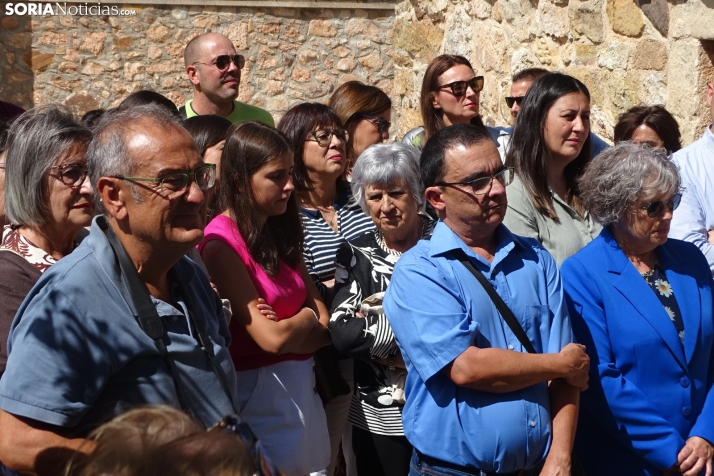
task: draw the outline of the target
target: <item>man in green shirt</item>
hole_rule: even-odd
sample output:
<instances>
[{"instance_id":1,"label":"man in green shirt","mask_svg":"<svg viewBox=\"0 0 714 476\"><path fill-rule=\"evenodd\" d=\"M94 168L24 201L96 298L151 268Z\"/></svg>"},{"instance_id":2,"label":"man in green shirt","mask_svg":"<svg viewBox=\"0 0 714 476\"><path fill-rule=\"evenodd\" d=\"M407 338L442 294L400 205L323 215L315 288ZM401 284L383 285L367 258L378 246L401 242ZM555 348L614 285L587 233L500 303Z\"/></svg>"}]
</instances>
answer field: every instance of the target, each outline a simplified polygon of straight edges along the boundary
<instances>
[{"instance_id":1,"label":"man in green shirt","mask_svg":"<svg viewBox=\"0 0 714 476\"><path fill-rule=\"evenodd\" d=\"M188 118L199 115L213 114L225 117L233 123L251 120L256 120L274 127L274 120L270 113L258 107L249 105L236 100L240 83L241 73L245 60L243 56L236 53L235 48L230 40L222 34L210 32L199 35L191 40L186 47L184 53L184 59L187 75L194 88L194 97L179 109L182 116Z\"/></svg>"}]
</instances>

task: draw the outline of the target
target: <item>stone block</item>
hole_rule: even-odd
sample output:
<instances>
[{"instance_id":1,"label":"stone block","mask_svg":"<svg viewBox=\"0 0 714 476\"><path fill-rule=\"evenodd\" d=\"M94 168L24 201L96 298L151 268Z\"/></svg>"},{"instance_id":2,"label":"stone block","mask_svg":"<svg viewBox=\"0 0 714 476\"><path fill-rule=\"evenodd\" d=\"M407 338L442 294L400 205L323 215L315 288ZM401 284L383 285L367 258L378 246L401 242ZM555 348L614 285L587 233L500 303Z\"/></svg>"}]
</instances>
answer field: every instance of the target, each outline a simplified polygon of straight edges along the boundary
<instances>
[{"instance_id":1,"label":"stone block","mask_svg":"<svg viewBox=\"0 0 714 476\"><path fill-rule=\"evenodd\" d=\"M492 17L494 7L488 2L484 0L473 0L471 3L471 7L469 11L470 15L477 18L481 20L486 20Z\"/></svg>"},{"instance_id":2,"label":"stone block","mask_svg":"<svg viewBox=\"0 0 714 476\"><path fill-rule=\"evenodd\" d=\"M340 58L344 58L345 57L351 53L351 50L343 46L337 46L337 47L333 49L333 53L338 57Z\"/></svg>"},{"instance_id":3,"label":"stone block","mask_svg":"<svg viewBox=\"0 0 714 476\"><path fill-rule=\"evenodd\" d=\"M55 53L40 53L33 50L30 61L30 66L32 71L36 73L45 69L52 63L55 57Z\"/></svg>"},{"instance_id":4,"label":"stone block","mask_svg":"<svg viewBox=\"0 0 714 476\"><path fill-rule=\"evenodd\" d=\"M310 81L311 72L309 69L305 69L297 67L295 67L292 72L291 77L292 80L302 83Z\"/></svg>"},{"instance_id":5,"label":"stone block","mask_svg":"<svg viewBox=\"0 0 714 476\"><path fill-rule=\"evenodd\" d=\"M287 28L285 32L285 36L291 39L295 39L302 35L301 34L300 31L296 28L292 26L291 26Z\"/></svg>"},{"instance_id":6,"label":"stone block","mask_svg":"<svg viewBox=\"0 0 714 476\"><path fill-rule=\"evenodd\" d=\"M80 46L80 50L91 52L94 56L98 56L103 51L104 47L104 42L107 38L107 33L103 32L94 32L92 33L85 33L82 38L82 42Z\"/></svg>"},{"instance_id":7,"label":"stone block","mask_svg":"<svg viewBox=\"0 0 714 476\"><path fill-rule=\"evenodd\" d=\"M700 136L704 127L710 120L704 99L704 93L706 89L706 82L712 79L696 73L711 67L711 60L702 47L702 43L695 39L689 38L676 41L670 43L669 60L666 73L667 77L667 99L666 104L669 111L677 117L686 118L691 122L687 125L680 124L682 133L683 144L689 143Z\"/></svg>"},{"instance_id":8,"label":"stone block","mask_svg":"<svg viewBox=\"0 0 714 476\"><path fill-rule=\"evenodd\" d=\"M310 21L308 29L308 34L314 36L329 38L333 38L337 35L337 31L329 22L322 20L315 19Z\"/></svg>"},{"instance_id":9,"label":"stone block","mask_svg":"<svg viewBox=\"0 0 714 476\"><path fill-rule=\"evenodd\" d=\"M60 25L64 26L65 27L74 27L75 25L74 17L70 15L60 15L59 18Z\"/></svg>"},{"instance_id":10,"label":"stone block","mask_svg":"<svg viewBox=\"0 0 714 476\"><path fill-rule=\"evenodd\" d=\"M149 46L147 53L148 58L152 60L156 60L162 56L162 51L160 48L153 46Z\"/></svg>"},{"instance_id":11,"label":"stone block","mask_svg":"<svg viewBox=\"0 0 714 476\"><path fill-rule=\"evenodd\" d=\"M667 38L669 29L669 6L667 0L640 0L640 7L645 17L649 19L651 23L663 37Z\"/></svg>"},{"instance_id":12,"label":"stone block","mask_svg":"<svg viewBox=\"0 0 714 476\"><path fill-rule=\"evenodd\" d=\"M276 58L269 58L259 57L256 62L258 71L259 70L266 70L275 68L278 64L278 62Z\"/></svg>"},{"instance_id":13,"label":"stone block","mask_svg":"<svg viewBox=\"0 0 714 476\"><path fill-rule=\"evenodd\" d=\"M369 37L381 36L381 29L371 21L363 18L351 18L345 22L344 33L347 38L362 35Z\"/></svg>"},{"instance_id":14,"label":"stone block","mask_svg":"<svg viewBox=\"0 0 714 476\"><path fill-rule=\"evenodd\" d=\"M589 1L579 2L571 6L569 10L571 32L575 38L585 37L594 43L602 43L604 36L603 13L603 0L591 0Z\"/></svg>"},{"instance_id":15,"label":"stone block","mask_svg":"<svg viewBox=\"0 0 714 476\"><path fill-rule=\"evenodd\" d=\"M541 32L555 38L565 38L570 32L570 22L568 12L568 8L545 1L539 2L536 18L536 25L538 25Z\"/></svg>"},{"instance_id":16,"label":"stone block","mask_svg":"<svg viewBox=\"0 0 714 476\"><path fill-rule=\"evenodd\" d=\"M260 46L258 51L260 55L265 56L271 56L275 55L275 53L272 49L262 46Z\"/></svg>"},{"instance_id":17,"label":"stone block","mask_svg":"<svg viewBox=\"0 0 714 476\"><path fill-rule=\"evenodd\" d=\"M512 56L510 62L510 72L513 74L527 68L538 67L541 65L534 52L528 49L522 48L515 51Z\"/></svg>"},{"instance_id":18,"label":"stone block","mask_svg":"<svg viewBox=\"0 0 714 476\"><path fill-rule=\"evenodd\" d=\"M87 75L94 76L104 73L104 67L100 64L92 61L88 61L82 69L82 74Z\"/></svg>"},{"instance_id":19,"label":"stone block","mask_svg":"<svg viewBox=\"0 0 714 476\"><path fill-rule=\"evenodd\" d=\"M644 27L644 23L641 11L635 0L607 0L607 12L611 28L615 32L622 35L630 37L638 37L642 34Z\"/></svg>"},{"instance_id":20,"label":"stone block","mask_svg":"<svg viewBox=\"0 0 714 476\"><path fill-rule=\"evenodd\" d=\"M171 35L170 30L166 26L162 25L158 25L150 28L146 30L146 37L151 41L157 43L162 43L166 41Z\"/></svg>"},{"instance_id":21,"label":"stone block","mask_svg":"<svg viewBox=\"0 0 714 476\"><path fill-rule=\"evenodd\" d=\"M124 65L124 75L125 79L131 81L139 79L139 75L143 77L144 70L145 72L145 67L143 63L135 62L125 62Z\"/></svg>"},{"instance_id":22,"label":"stone block","mask_svg":"<svg viewBox=\"0 0 714 476\"><path fill-rule=\"evenodd\" d=\"M10 71L7 76L8 82L11 84L20 83L24 83L32 80L32 76L16 71Z\"/></svg>"},{"instance_id":23,"label":"stone block","mask_svg":"<svg viewBox=\"0 0 714 476\"><path fill-rule=\"evenodd\" d=\"M64 45L68 44L69 40L68 36L65 34L60 34L48 31L46 31L37 39L37 43L45 45L51 45L55 46L60 45Z\"/></svg>"},{"instance_id":24,"label":"stone block","mask_svg":"<svg viewBox=\"0 0 714 476\"><path fill-rule=\"evenodd\" d=\"M303 50L298 53L298 63L302 65L315 64L319 61L319 53L315 51L311 50Z\"/></svg>"},{"instance_id":25,"label":"stone block","mask_svg":"<svg viewBox=\"0 0 714 476\"><path fill-rule=\"evenodd\" d=\"M381 57L377 53L374 53L358 59L359 63L368 70L375 71L379 70L383 65L383 61Z\"/></svg>"},{"instance_id":26,"label":"stone block","mask_svg":"<svg viewBox=\"0 0 714 476\"><path fill-rule=\"evenodd\" d=\"M408 19L396 18L394 26L394 31L392 40L394 47L401 49L426 62L430 61L439 54L439 49L443 39L444 33L439 27L426 20L414 22Z\"/></svg>"},{"instance_id":27,"label":"stone block","mask_svg":"<svg viewBox=\"0 0 714 476\"><path fill-rule=\"evenodd\" d=\"M599 54L598 59L598 65L611 70L628 68L627 67L628 62L632 47L630 43L613 41L608 44L606 49Z\"/></svg>"},{"instance_id":28,"label":"stone block","mask_svg":"<svg viewBox=\"0 0 714 476\"><path fill-rule=\"evenodd\" d=\"M667 85L665 77L662 72L654 72L643 77L643 103L650 105L664 105L666 100L666 95Z\"/></svg>"},{"instance_id":29,"label":"stone block","mask_svg":"<svg viewBox=\"0 0 714 476\"><path fill-rule=\"evenodd\" d=\"M170 73L174 71L174 67L175 65L173 61L166 61L162 62L149 64L145 69L146 73L151 75L160 74L165 74Z\"/></svg>"},{"instance_id":30,"label":"stone block","mask_svg":"<svg viewBox=\"0 0 714 476\"><path fill-rule=\"evenodd\" d=\"M597 47L593 45L581 44L575 44L574 48L575 52L575 61L580 64L588 66L596 64L597 58Z\"/></svg>"},{"instance_id":31,"label":"stone block","mask_svg":"<svg viewBox=\"0 0 714 476\"><path fill-rule=\"evenodd\" d=\"M399 69L394 71L393 94L400 96L407 96L415 93L414 82L415 81L414 74L411 70L405 70Z\"/></svg>"},{"instance_id":32,"label":"stone block","mask_svg":"<svg viewBox=\"0 0 714 476\"><path fill-rule=\"evenodd\" d=\"M172 87L174 85L175 81L175 79L173 78L167 77L169 78L164 78L161 82L161 86L163 89L167 89Z\"/></svg>"},{"instance_id":33,"label":"stone block","mask_svg":"<svg viewBox=\"0 0 714 476\"><path fill-rule=\"evenodd\" d=\"M5 57L8 64L13 65L15 62L15 54L11 52L5 52Z\"/></svg>"},{"instance_id":34,"label":"stone block","mask_svg":"<svg viewBox=\"0 0 714 476\"><path fill-rule=\"evenodd\" d=\"M445 27L444 51L450 53L465 56L469 56L473 49L472 41L473 35L473 30L470 18L462 6L458 5L454 10L453 14L448 17Z\"/></svg>"},{"instance_id":35,"label":"stone block","mask_svg":"<svg viewBox=\"0 0 714 476\"><path fill-rule=\"evenodd\" d=\"M653 40L642 40L636 46L632 55L631 68L637 69L662 71L666 67L668 56L667 51L667 47L665 43Z\"/></svg>"},{"instance_id":36,"label":"stone block","mask_svg":"<svg viewBox=\"0 0 714 476\"><path fill-rule=\"evenodd\" d=\"M207 30L213 28L216 24L218 22L218 18L213 15L208 16L200 16L195 18L193 24L197 28Z\"/></svg>"},{"instance_id":37,"label":"stone block","mask_svg":"<svg viewBox=\"0 0 714 476\"><path fill-rule=\"evenodd\" d=\"M322 72L320 73L315 74L315 80L323 84L332 84L335 82L335 78L327 73Z\"/></svg>"},{"instance_id":38,"label":"stone block","mask_svg":"<svg viewBox=\"0 0 714 476\"><path fill-rule=\"evenodd\" d=\"M182 57L185 48L185 44L181 42L174 42L166 45L165 50L167 54L173 57Z\"/></svg>"},{"instance_id":39,"label":"stone block","mask_svg":"<svg viewBox=\"0 0 714 476\"><path fill-rule=\"evenodd\" d=\"M131 47L133 43L133 38L130 36L114 36L113 39L114 44L122 51L125 51Z\"/></svg>"},{"instance_id":40,"label":"stone block","mask_svg":"<svg viewBox=\"0 0 714 476\"><path fill-rule=\"evenodd\" d=\"M6 36L5 39L6 44L13 48L20 49L25 49L30 47L32 40L32 33L26 32L14 32L16 33L11 33Z\"/></svg>"},{"instance_id":41,"label":"stone block","mask_svg":"<svg viewBox=\"0 0 714 476\"><path fill-rule=\"evenodd\" d=\"M336 67L339 71L345 72L349 72L353 70L356 66L356 63L352 57L346 57L348 58L343 58L338 61Z\"/></svg>"},{"instance_id":42,"label":"stone block","mask_svg":"<svg viewBox=\"0 0 714 476\"><path fill-rule=\"evenodd\" d=\"M614 112L616 111L618 115L635 106L639 105L641 101L639 92L641 87L640 74L634 71L622 71L618 70L610 73L608 77L606 92L612 108Z\"/></svg>"},{"instance_id":43,"label":"stone block","mask_svg":"<svg viewBox=\"0 0 714 476\"><path fill-rule=\"evenodd\" d=\"M250 27L249 23L241 21L241 22L232 23L224 30L223 34L231 40L237 50L239 51L248 49L247 35L248 35Z\"/></svg>"},{"instance_id":44,"label":"stone block","mask_svg":"<svg viewBox=\"0 0 714 476\"><path fill-rule=\"evenodd\" d=\"M0 20L0 26L2 26L4 30L5 29L13 29L17 27L18 25L18 19L13 16L3 16Z\"/></svg>"}]
</instances>

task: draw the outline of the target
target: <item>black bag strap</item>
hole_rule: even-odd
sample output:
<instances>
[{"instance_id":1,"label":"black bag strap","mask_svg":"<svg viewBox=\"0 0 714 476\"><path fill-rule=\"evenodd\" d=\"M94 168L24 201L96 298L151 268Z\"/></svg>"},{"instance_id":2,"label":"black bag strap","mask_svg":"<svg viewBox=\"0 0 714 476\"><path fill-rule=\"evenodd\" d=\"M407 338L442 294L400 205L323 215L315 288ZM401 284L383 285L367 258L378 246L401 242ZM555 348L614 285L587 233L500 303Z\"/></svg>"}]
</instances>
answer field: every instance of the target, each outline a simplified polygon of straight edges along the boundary
<instances>
[{"instance_id":1,"label":"black bag strap","mask_svg":"<svg viewBox=\"0 0 714 476\"><path fill-rule=\"evenodd\" d=\"M526 350L530 353L537 353L537 352L524 330L513 313L481 271L471 264L467 256L462 249L452 250L452 254L478 280L493 302L501 316Z\"/></svg>"},{"instance_id":2,"label":"black bag strap","mask_svg":"<svg viewBox=\"0 0 714 476\"><path fill-rule=\"evenodd\" d=\"M106 221L100 216L98 223L105 234L113 250L129 293L129 297L136 309L137 315L135 316L141 328L154 342L157 349L162 356L173 381L179 404L183 410L199 421L198 416L188 404L188 400L185 395L173 362L163 341L163 324L150 297L148 290L139 275L137 270L120 241ZM208 355L214 371L218 377L222 387L235 412L235 407L225 374L215 361L213 348L203 328L193 316L192 309L195 309L192 296L186 289L184 284L178 279L174 280L180 285L181 295L185 300L190 320L199 337L199 342Z\"/></svg>"}]
</instances>

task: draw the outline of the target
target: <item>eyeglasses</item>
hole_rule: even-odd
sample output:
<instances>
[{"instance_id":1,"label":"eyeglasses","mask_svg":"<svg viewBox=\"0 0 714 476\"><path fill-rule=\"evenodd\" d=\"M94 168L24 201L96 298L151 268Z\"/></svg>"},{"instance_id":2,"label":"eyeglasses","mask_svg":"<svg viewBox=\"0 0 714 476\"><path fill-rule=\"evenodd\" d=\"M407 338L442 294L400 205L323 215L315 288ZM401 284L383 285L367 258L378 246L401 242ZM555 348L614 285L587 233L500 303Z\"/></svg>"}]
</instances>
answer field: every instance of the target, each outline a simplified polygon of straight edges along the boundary
<instances>
[{"instance_id":1,"label":"eyeglasses","mask_svg":"<svg viewBox=\"0 0 714 476\"><path fill-rule=\"evenodd\" d=\"M365 114L360 114L360 116L366 119L376 127L378 132L381 134L387 133L391 127L391 123L385 119L381 117L377 117Z\"/></svg>"},{"instance_id":2,"label":"eyeglasses","mask_svg":"<svg viewBox=\"0 0 714 476\"><path fill-rule=\"evenodd\" d=\"M340 141L345 142L349 139L349 135L347 131L343 129L319 129L310 133L310 136L314 138L314 141L318 143L322 147L328 147L331 143L333 136L337 137ZM305 140L310 140L309 138Z\"/></svg>"},{"instance_id":3,"label":"eyeglasses","mask_svg":"<svg viewBox=\"0 0 714 476\"><path fill-rule=\"evenodd\" d=\"M518 96L514 97L505 97L506 105L507 103L508 108L512 108L515 103L519 106L520 106L525 96Z\"/></svg>"},{"instance_id":4,"label":"eyeglasses","mask_svg":"<svg viewBox=\"0 0 714 476\"><path fill-rule=\"evenodd\" d=\"M214 432L228 431L235 434L240 439L249 446L249 451L253 460L253 476L278 476L281 474L264 452L260 442L247 424L235 415L228 415L207 431Z\"/></svg>"},{"instance_id":5,"label":"eyeglasses","mask_svg":"<svg viewBox=\"0 0 714 476\"><path fill-rule=\"evenodd\" d=\"M475 92L479 92L483 89L484 81L484 76L477 76L467 81L457 81L443 85L439 86L438 90L439 89L450 88L453 95L457 97L463 96L467 92L468 86Z\"/></svg>"},{"instance_id":6,"label":"eyeglasses","mask_svg":"<svg viewBox=\"0 0 714 476\"><path fill-rule=\"evenodd\" d=\"M239 70L244 68L245 64L245 59L243 55L237 54L235 55L219 55L216 59L209 63L199 62L197 61L193 63L203 64L215 67L217 69L222 72L228 68L232 62Z\"/></svg>"},{"instance_id":7,"label":"eyeglasses","mask_svg":"<svg viewBox=\"0 0 714 476\"><path fill-rule=\"evenodd\" d=\"M461 185L469 185L471 188L471 192L475 195L481 195L488 194L492 188L493 180L496 179L504 187L509 185L512 183L514 176L514 168L508 167L510 168L504 168L493 176L487 177L480 177L470 181L460 182L441 182L434 184L438 186Z\"/></svg>"},{"instance_id":8,"label":"eyeglasses","mask_svg":"<svg viewBox=\"0 0 714 476\"><path fill-rule=\"evenodd\" d=\"M681 193L677 193L672 196L672 198L666 202L661 200L652 202L644 206L642 206L639 208L646 210L648 217L653 218L660 216L665 210L665 207L672 212L676 210L681 200Z\"/></svg>"},{"instance_id":9,"label":"eyeglasses","mask_svg":"<svg viewBox=\"0 0 714 476\"><path fill-rule=\"evenodd\" d=\"M88 171L86 165L76 164L64 164L66 165L52 166L51 169L57 169L58 173L54 177L60 180L65 185L69 187L77 187L82 185L87 176Z\"/></svg>"},{"instance_id":10,"label":"eyeglasses","mask_svg":"<svg viewBox=\"0 0 714 476\"><path fill-rule=\"evenodd\" d=\"M191 180L194 180L199 189L203 191L213 187L215 183L216 168L215 164L206 164L191 172L173 174L158 178L152 178L136 177L117 175L111 177L128 181L149 182L158 184L158 188L162 191L168 193L167 198L172 199L177 198L185 193Z\"/></svg>"}]
</instances>

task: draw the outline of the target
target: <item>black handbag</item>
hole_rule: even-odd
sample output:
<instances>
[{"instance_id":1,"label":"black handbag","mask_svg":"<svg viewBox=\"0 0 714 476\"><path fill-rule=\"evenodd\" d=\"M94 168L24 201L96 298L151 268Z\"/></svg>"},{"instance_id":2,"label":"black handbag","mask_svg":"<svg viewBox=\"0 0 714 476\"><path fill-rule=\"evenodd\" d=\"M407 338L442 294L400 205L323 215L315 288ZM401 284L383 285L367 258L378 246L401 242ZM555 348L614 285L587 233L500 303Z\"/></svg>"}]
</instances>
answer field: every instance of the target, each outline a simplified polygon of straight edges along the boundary
<instances>
[{"instance_id":1,"label":"black handbag","mask_svg":"<svg viewBox=\"0 0 714 476\"><path fill-rule=\"evenodd\" d=\"M452 251L452 255L476 278L487 293L503 319L528 353L538 353L522 327L513 313L481 271L476 268L469 260L463 250L460 249ZM587 476L575 454L572 452L571 461L571 476Z\"/></svg>"}]
</instances>

